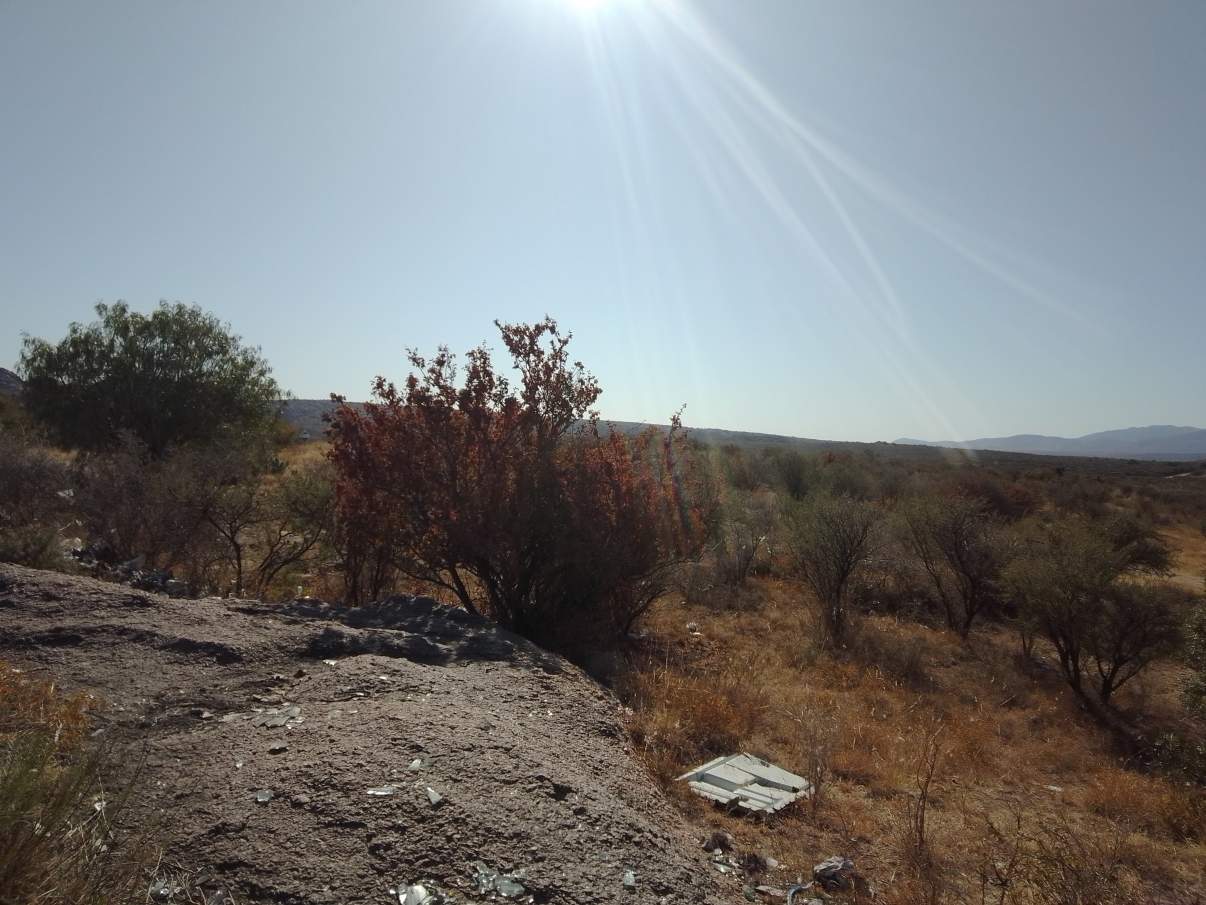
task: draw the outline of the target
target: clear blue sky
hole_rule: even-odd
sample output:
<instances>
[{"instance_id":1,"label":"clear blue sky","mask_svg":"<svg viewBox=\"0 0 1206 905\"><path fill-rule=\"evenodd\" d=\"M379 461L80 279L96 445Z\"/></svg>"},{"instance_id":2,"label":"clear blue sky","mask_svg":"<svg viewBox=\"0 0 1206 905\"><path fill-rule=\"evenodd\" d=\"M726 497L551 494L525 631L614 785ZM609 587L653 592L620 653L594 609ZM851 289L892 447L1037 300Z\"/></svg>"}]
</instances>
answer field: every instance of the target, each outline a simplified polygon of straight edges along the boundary
<instances>
[{"instance_id":1,"label":"clear blue sky","mask_svg":"<svg viewBox=\"0 0 1206 905\"><path fill-rule=\"evenodd\" d=\"M602 381L605 417L660 421L685 402L689 424L832 438L967 437L1029 431L1070 435L1144 423L1206 424L1206 2L1044 2L689 2L685 0L439 0L338 3L164 0L135 3L0 0L0 365L16 361L22 332L56 339L99 300L125 299L142 310L163 298L201 303L266 352L283 384L303 398L335 391L363 399L374 374L403 375L405 346L466 348L494 335L491 319L533 320L549 312L575 333L578 354Z\"/></svg>"}]
</instances>

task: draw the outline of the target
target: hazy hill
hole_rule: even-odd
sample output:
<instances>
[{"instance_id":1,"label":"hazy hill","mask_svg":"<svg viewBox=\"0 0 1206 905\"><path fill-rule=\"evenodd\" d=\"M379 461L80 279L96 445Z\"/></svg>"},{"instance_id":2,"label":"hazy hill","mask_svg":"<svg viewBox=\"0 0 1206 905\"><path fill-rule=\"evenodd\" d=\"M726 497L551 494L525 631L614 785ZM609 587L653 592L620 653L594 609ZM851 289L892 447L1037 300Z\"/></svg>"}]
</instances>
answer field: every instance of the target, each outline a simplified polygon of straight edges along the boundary
<instances>
[{"instance_id":1,"label":"hazy hill","mask_svg":"<svg viewBox=\"0 0 1206 905\"><path fill-rule=\"evenodd\" d=\"M723 445L730 444L745 447L778 447L806 449L867 446L860 444L720 429L690 427L690 436L710 445ZM309 433L314 439L320 437L327 428L323 418L335 409L337 404L329 400L315 399L291 399L283 402L282 417L301 432ZM647 423L617 421L609 423L616 429L625 433L632 434L649 427Z\"/></svg>"},{"instance_id":2,"label":"hazy hill","mask_svg":"<svg viewBox=\"0 0 1206 905\"><path fill-rule=\"evenodd\" d=\"M992 453L991 458L999 464L1019 461L1015 457L1037 455L1071 458L1142 460L1166 462L1206 458L1206 431L1194 428L1156 427L1103 432L1072 440L1036 435L984 439L965 444L953 441L933 442L911 439L896 440L894 444L828 440L690 426L690 437L713 446L732 445L747 449L781 448L808 451L824 450L837 452L887 454L900 458L930 461L935 456L950 456L941 449L973 449ZM299 430L317 439L326 431L323 417L337 406L328 399L293 399L283 403L282 416ZM648 427L646 423L618 421L611 424L615 429L631 434ZM1100 468L1111 469L1125 465L1102 462ZM1165 439L1160 442L1161 430Z\"/></svg>"},{"instance_id":3,"label":"hazy hill","mask_svg":"<svg viewBox=\"0 0 1206 905\"><path fill-rule=\"evenodd\" d=\"M898 444L1011 452L1046 455L1175 460L1206 458L1206 429L1185 426L1153 425L1100 432L1074 438L1026 434L966 441L930 441L905 438L897 440Z\"/></svg>"},{"instance_id":4,"label":"hazy hill","mask_svg":"<svg viewBox=\"0 0 1206 905\"><path fill-rule=\"evenodd\" d=\"M13 396L19 396L23 389L24 385L22 380L13 372L0 366L0 395Z\"/></svg>"}]
</instances>

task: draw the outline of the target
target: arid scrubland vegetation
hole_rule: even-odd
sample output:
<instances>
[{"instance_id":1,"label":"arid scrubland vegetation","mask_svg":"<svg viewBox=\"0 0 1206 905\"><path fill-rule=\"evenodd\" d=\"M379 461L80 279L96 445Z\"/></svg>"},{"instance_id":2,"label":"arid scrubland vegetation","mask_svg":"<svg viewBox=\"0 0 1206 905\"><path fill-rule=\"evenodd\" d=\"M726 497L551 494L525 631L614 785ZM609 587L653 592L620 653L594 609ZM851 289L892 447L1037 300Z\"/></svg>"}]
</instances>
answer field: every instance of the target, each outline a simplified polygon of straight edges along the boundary
<instances>
[{"instance_id":1,"label":"arid scrubland vegetation","mask_svg":"<svg viewBox=\"0 0 1206 905\"><path fill-rule=\"evenodd\" d=\"M114 305L59 345L27 343L22 406L5 409L0 455L0 560L93 573L187 596L212 593L282 600L305 594L355 607L398 591L433 593L569 656L612 686L629 708L630 733L648 765L693 821L730 830L743 845L801 870L835 852L852 858L882 902L1198 902L1206 889L1206 612L1201 601L1206 554L1206 466L956 454L878 446L823 452L700 445L674 423L633 436L607 429L592 412L601 390L553 322L499 327L517 376L512 384L483 347L469 353L460 370L449 351L411 356L412 374L401 387L380 379L371 404L337 410L327 440L297 445L270 415L279 393L265 362L196 309L167 305L147 319ZM721 813L673 781L694 764L741 749L804 774L816 788L812 798L763 823ZM30 815L4 813L0 833L25 832ZM27 735L0 728L9 765ZM76 710L46 709L48 726Z\"/></svg>"},{"instance_id":2,"label":"arid scrubland vegetation","mask_svg":"<svg viewBox=\"0 0 1206 905\"><path fill-rule=\"evenodd\" d=\"M779 860L795 864L836 851L851 857L887 902L1019 902L1198 901L1206 862L1206 763L1199 688L1202 609L1196 596L1166 578L1182 554L1164 539L1198 513L1201 477L1172 478L1076 473L1075 464L894 461L882 456L795 456L727 448L711 452L724 481L724 526L707 553L645 624L634 671L620 679L635 737L668 790L699 820L717 819L711 809L672 780L690 766L730 750L749 750L798 770L821 789L811 802L762 825L726 816L719 825Z\"/></svg>"}]
</instances>

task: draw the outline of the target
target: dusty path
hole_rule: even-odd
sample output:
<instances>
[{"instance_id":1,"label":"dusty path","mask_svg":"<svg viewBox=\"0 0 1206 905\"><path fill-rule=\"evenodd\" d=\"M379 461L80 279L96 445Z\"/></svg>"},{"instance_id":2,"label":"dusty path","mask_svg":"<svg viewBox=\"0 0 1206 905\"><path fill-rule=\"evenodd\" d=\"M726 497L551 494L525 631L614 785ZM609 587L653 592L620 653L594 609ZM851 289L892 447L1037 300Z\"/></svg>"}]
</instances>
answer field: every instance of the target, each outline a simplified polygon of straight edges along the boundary
<instances>
[{"instance_id":1,"label":"dusty path","mask_svg":"<svg viewBox=\"0 0 1206 905\"><path fill-rule=\"evenodd\" d=\"M423 600L401 599L348 625L320 607L294 607L291 612L250 601L174 600L87 579L0 565L0 657L101 697L109 707L100 717L109 737L146 746L139 807L158 827L170 860L213 876L206 889L226 888L238 902L385 903L391 886L427 879L465 902L490 900L474 884L475 862L493 871L515 871L530 901L556 903L732 901L741 888L721 887L697 841L631 756L614 699L572 666L490 625ZM624 887L625 870L636 872L636 889Z\"/></svg>"}]
</instances>

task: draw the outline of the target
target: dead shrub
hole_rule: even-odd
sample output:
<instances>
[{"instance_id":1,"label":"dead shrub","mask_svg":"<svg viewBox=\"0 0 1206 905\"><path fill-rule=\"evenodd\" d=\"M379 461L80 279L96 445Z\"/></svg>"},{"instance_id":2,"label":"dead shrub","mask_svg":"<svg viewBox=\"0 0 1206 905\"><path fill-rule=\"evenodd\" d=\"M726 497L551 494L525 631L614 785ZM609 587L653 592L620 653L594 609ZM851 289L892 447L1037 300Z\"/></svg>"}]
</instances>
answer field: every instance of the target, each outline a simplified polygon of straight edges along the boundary
<instances>
[{"instance_id":1,"label":"dead shrub","mask_svg":"<svg viewBox=\"0 0 1206 905\"><path fill-rule=\"evenodd\" d=\"M115 449L81 458L74 471L75 508L99 557L110 564L139 559L146 568L177 571L193 589L216 588L263 597L288 579L330 534L333 517L333 483L326 462L308 462L289 470L277 457L267 435L244 438L242 442L176 448L155 459L135 440L127 436Z\"/></svg>"},{"instance_id":2,"label":"dead shrub","mask_svg":"<svg viewBox=\"0 0 1206 905\"><path fill-rule=\"evenodd\" d=\"M942 607L948 627L967 637L977 617L995 604L997 582L1002 563L1004 546L998 519L983 499L960 496L944 497L916 497L900 507L901 534L904 541L931 580L932 589Z\"/></svg>"},{"instance_id":3,"label":"dead shrub","mask_svg":"<svg viewBox=\"0 0 1206 905\"><path fill-rule=\"evenodd\" d=\"M1095 905L1099 903L1127 903L1152 900L1145 894L1164 866L1159 852L1155 859L1118 832L1104 832L1095 824L1076 821L1065 814L1035 816L1032 802L1017 800L1004 804L984 800L975 805L964 801L964 831L979 887L979 901L985 905L1023 905Z\"/></svg>"},{"instance_id":4,"label":"dead shrub","mask_svg":"<svg viewBox=\"0 0 1206 905\"><path fill-rule=\"evenodd\" d=\"M51 569L65 566L58 531L60 523L66 519L67 502L63 494L69 484L66 466L17 431L0 431L0 561L12 562L36 568Z\"/></svg>"},{"instance_id":5,"label":"dead shrub","mask_svg":"<svg viewBox=\"0 0 1206 905\"><path fill-rule=\"evenodd\" d=\"M916 690L925 687L930 680L924 663L929 649L919 638L896 636L867 621L861 624L849 633L846 650L848 656L863 666L875 669L888 680Z\"/></svg>"},{"instance_id":6,"label":"dead shrub","mask_svg":"<svg viewBox=\"0 0 1206 905\"><path fill-rule=\"evenodd\" d=\"M845 644L850 618L850 594L854 579L866 566L875 541L875 533L881 517L878 509L852 496L834 496L826 493L811 497L791 510L788 517L788 543L796 569L814 594L822 615L821 623L830 642L836 645Z\"/></svg>"},{"instance_id":7,"label":"dead shrub","mask_svg":"<svg viewBox=\"0 0 1206 905\"><path fill-rule=\"evenodd\" d=\"M112 450L79 458L73 470L74 506L90 541L101 558L113 564L141 557L149 569L188 565L197 578L203 580L216 553L211 539L199 532L209 500L221 490L221 478L200 468L196 454L174 455L154 460L145 446L130 435L123 436Z\"/></svg>"},{"instance_id":8,"label":"dead shrub","mask_svg":"<svg viewBox=\"0 0 1206 905\"><path fill-rule=\"evenodd\" d=\"M61 570L67 567L60 535L54 528L36 525L10 528L0 528L0 562L10 562L38 569Z\"/></svg>"},{"instance_id":9,"label":"dead shrub","mask_svg":"<svg viewBox=\"0 0 1206 905\"><path fill-rule=\"evenodd\" d=\"M940 729L929 733L925 737L915 765L914 784L905 805L900 840L902 860L920 877L936 875L934 853L931 848L928 831L928 821L931 796L934 781L942 754L939 742Z\"/></svg>"},{"instance_id":10,"label":"dead shrub","mask_svg":"<svg viewBox=\"0 0 1206 905\"><path fill-rule=\"evenodd\" d=\"M792 712L789 716L799 728L798 747L803 756L801 773L808 782L810 787L809 804L811 815L815 819L827 799L831 774L831 757L840 726L836 716L831 712L815 709Z\"/></svg>"},{"instance_id":11,"label":"dead shrub","mask_svg":"<svg viewBox=\"0 0 1206 905\"><path fill-rule=\"evenodd\" d=\"M718 583L729 586L743 586L752 573L761 549L766 541L765 535L756 535L749 526L742 523L731 523L724 528L722 541L716 546L714 553L715 563L715 573Z\"/></svg>"},{"instance_id":12,"label":"dead shrub","mask_svg":"<svg viewBox=\"0 0 1206 905\"><path fill-rule=\"evenodd\" d=\"M1126 865L1129 853L1123 837L1117 834L1101 836L1062 817L1058 817L1028 831L1026 839L1028 850L1022 872L1033 901L1047 905L1109 905L1135 902L1137 893Z\"/></svg>"}]
</instances>

